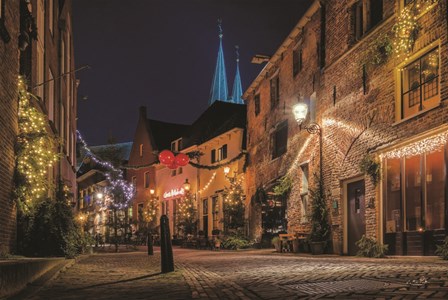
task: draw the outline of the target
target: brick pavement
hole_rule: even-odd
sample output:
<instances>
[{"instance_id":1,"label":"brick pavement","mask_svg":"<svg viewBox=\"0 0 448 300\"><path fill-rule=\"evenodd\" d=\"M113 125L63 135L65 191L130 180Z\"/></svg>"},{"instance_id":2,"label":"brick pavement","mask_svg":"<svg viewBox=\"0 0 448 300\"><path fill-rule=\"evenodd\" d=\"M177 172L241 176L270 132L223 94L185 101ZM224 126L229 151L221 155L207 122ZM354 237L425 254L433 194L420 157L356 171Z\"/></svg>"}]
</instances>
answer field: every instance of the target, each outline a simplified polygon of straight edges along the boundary
<instances>
[{"instance_id":1,"label":"brick pavement","mask_svg":"<svg viewBox=\"0 0 448 300\"><path fill-rule=\"evenodd\" d=\"M366 259L353 257L323 256L319 257L287 254L274 254L269 250L233 251L214 251L178 249L174 250L176 272L169 274L158 274L160 267L160 254L156 251L154 256L149 257L143 252L111 254L97 254L82 260L64 273L49 286L29 299L192 299L386 299L448 299L448 262L433 258L408 258ZM428 282L427 286L411 287L406 284L409 280L417 279L424 275Z\"/></svg>"}]
</instances>

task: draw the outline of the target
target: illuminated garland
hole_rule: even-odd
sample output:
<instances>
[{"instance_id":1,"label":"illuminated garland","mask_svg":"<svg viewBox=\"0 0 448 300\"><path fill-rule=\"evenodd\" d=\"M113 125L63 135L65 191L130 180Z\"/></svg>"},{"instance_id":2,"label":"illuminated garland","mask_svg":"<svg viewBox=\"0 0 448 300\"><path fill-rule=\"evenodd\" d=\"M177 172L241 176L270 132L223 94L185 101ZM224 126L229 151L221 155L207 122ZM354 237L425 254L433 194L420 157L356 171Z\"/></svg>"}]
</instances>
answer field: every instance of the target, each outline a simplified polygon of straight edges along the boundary
<instances>
[{"instance_id":1,"label":"illuminated garland","mask_svg":"<svg viewBox=\"0 0 448 300\"><path fill-rule=\"evenodd\" d=\"M380 159L385 158L389 159L396 158L409 157L419 155L425 153L437 151L441 151L441 146L448 142L448 132L444 132L435 136L426 138L417 142L408 145L397 149L392 150L380 155Z\"/></svg>"},{"instance_id":2,"label":"illuminated garland","mask_svg":"<svg viewBox=\"0 0 448 300\"><path fill-rule=\"evenodd\" d=\"M127 182L123 177L123 171L115 167L109 162L102 160L93 153L90 149L85 141L82 137L80 132L77 129L77 136L78 140L85 151L87 156L89 157L97 164L109 171L103 173L110 185L105 188L105 193L109 196L105 197L108 199L103 203L109 207L117 209L123 209L129 206L129 203L132 199L135 193L135 189L133 185Z\"/></svg>"},{"instance_id":3,"label":"illuminated garland","mask_svg":"<svg viewBox=\"0 0 448 300\"><path fill-rule=\"evenodd\" d=\"M417 37L420 26L417 21L418 17L422 14L432 9L440 0L416 0L413 5L409 5L403 8L399 16L398 15L397 23L394 25L393 30L395 36L394 45L394 50L398 57L404 55L406 60L412 50Z\"/></svg>"},{"instance_id":4,"label":"illuminated garland","mask_svg":"<svg viewBox=\"0 0 448 300\"><path fill-rule=\"evenodd\" d=\"M195 211L194 200L192 196L188 195L187 196L182 198L181 202L178 205L178 211L181 219L185 220L186 221L190 220L195 217Z\"/></svg>"},{"instance_id":5,"label":"illuminated garland","mask_svg":"<svg viewBox=\"0 0 448 300\"><path fill-rule=\"evenodd\" d=\"M15 192L18 201L25 205L25 209L29 208L34 201L46 195L50 187L47 175L48 168L53 166L58 159L58 155L55 151L56 145L55 139L51 137L47 130L47 117L30 104L31 98L33 95L27 91L27 87L23 78L19 75L18 82L19 103L18 112L18 124L19 130L17 138L16 151L16 176L15 181L16 185Z\"/></svg>"},{"instance_id":6,"label":"illuminated garland","mask_svg":"<svg viewBox=\"0 0 448 300\"><path fill-rule=\"evenodd\" d=\"M244 193L242 185L244 181L244 175L242 175L239 179L235 178L231 179L227 179L231 182L230 187L226 188L224 194L225 194L224 203L231 207L237 206L242 204L243 202L244 197Z\"/></svg>"},{"instance_id":7,"label":"illuminated garland","mask_svg":"<svg viewBox=\"0 0 448 300\"><path fill-rule=\"evenodd\" d=\"M203 165L195 163L191 161L190 160L189 164L196 168L203 169L211 170L215 170L221 168L221 167L229 165L234 162L239 160L244 157L245 159L247 155L248 154L244 151L243 151L235 157L227 162L214 165Z\"/></svg>"},{"instance_id":8,"label":"illuminated garland","mask_svg":"<svg viewBox=\"0 0 448 300\"><path fill-rule=\"evenodd\" d=\"M147 202L144 211L144 221L151 225L157 220L157 216L159 208L159 202L157 198L155 197L151 197Z\"/></svg>"},{"instance_id":9,"label":"illuminated garland","mask_svg":"<svg viewBox=\"0 0 448 300\"><path fill-rule=\"evenodd\" d=\"M216 176L217 172L215 171L207 183L202 189L198 191L198 193L202 193L206 190L207 190L210 185L214 180Z\"/></svg>"}]
</instances>

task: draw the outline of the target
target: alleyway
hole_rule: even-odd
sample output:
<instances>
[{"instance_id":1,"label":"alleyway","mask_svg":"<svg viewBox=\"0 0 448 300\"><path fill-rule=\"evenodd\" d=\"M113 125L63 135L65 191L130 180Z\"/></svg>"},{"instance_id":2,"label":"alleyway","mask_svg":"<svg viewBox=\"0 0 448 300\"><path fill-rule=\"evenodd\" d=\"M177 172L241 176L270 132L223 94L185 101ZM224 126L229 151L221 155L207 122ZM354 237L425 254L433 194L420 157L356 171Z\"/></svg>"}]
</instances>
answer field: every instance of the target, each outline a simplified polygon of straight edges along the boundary
<instances>
[{"instance_id":1,"label":"alleyway","mask_svg":"<svg viewBox=\"0 0 448 300\"><path fill-rule=\"evenodd\" d=\"M319 299L448 299L448 263L435 258L412 258L364 259L352 257L325 256L321 257L305 256L297 256L289 254L275 254L268 250L257 250L233 252L217 252L181 249L177 248L174 252L177 271L169 274L160 274L160 258L158 250L151 258L144 252L138 252L111 254L98 254L82 259L39 292L27 299L193 299L296 299L300 298ZM406 282L419 278L424 275L428 281L427 287L409 287Z\"/></svg>"}]
</instances>

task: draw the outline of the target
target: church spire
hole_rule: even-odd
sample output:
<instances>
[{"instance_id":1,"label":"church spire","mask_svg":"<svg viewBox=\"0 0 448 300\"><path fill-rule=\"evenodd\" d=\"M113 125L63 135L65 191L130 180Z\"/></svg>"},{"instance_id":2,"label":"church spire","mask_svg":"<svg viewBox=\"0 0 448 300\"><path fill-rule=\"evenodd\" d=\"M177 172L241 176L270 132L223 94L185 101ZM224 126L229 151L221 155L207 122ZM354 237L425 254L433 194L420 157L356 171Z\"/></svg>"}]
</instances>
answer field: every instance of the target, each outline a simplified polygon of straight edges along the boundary
<instances>
[{"instance_id":1,"label":"church spire","mask_svg":"<svg viewBox=\"0 0 448 300\"><path fill-rule=\"evenodd\" d=\"M223 35L222 28L222 23L221 19L218 20L219 38L219 47L216 65L210 93L209 105L213 104L214 101L219 100L223 101L227 101L228 97L228 90L226 74L222 44L222 39Z\"/></svg>"},{"instance_id":2,"label":"church spire","mask_svg":"<svg viewBox=\"0 0 448 300\"><path fill-rule=\"evenodd\" d=\"M235 46L236 54L236 72L234 80L232 94L231 98L231 102L239 104L244 104L242 97L243 93L239 68L239 46L237 45Z\"/></svg>"}]
</instances>

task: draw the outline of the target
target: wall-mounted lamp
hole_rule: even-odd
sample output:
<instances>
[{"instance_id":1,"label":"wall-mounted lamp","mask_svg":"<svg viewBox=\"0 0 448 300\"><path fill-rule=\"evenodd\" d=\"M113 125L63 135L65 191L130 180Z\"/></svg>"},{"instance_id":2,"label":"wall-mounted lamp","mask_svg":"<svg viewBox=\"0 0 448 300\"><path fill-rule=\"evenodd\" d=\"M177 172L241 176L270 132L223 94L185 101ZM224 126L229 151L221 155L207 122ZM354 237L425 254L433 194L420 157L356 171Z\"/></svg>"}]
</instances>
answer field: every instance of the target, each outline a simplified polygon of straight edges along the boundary
<instances>
[{"instance_id":1,"label":"wall-mounted lamp","mask_svg":"<svg viewBox=\"0 0 448 300\"><path fill-rule=\"evenodd\" d=\"M154 195L155 191L154 189L150 189L150 194L153 195Z\"/></svg>"},{"instance_id":2,"label":"wall-mounted lamp","mask_svg":"<svg viewBox=\"0 0 448 300\"><path fill-rule=\"evenodd\" d=\"M186 192L189 192L191 187L190 183L189 182L187 177L184 183L183 182L183 187Z\"/></svg>"},{"instance_id":3,"label":"wall-mounted lamp","mask_svg":"<svg viewBox=\"0 0 448 300\"><path fill-rule=\"evenodd\" d=\"M302 124L306 119L308 112L308 106L307 104L303 102L299 102L293 106L293 112L295 119L299 126L303 125ZM315 134L320 133L321 129L319 125L316 123L311 123L307 124L304 128L311 134Z\"/></svg>"},{"instance_id":4,"label":"wall-mounted lamp","mask_svg":"<svg viewBox=\"0 0 448 300\"><path fill-rule=\"evenodd\" d=\"M224 174L227 176L228 175L230 171L230 167L224 167Z\"/></svg>"},{"instance_id":5,"label":"wall-mounted lamp","mask_svg":"<svg viewBox=\"0 0 448 300\"><path fill-rule=\"evenodd\" d=\"M98 199L102 199L103 197L103 193L99 192L96 194L96 196Z\"/></svg>"}]
</instances>

